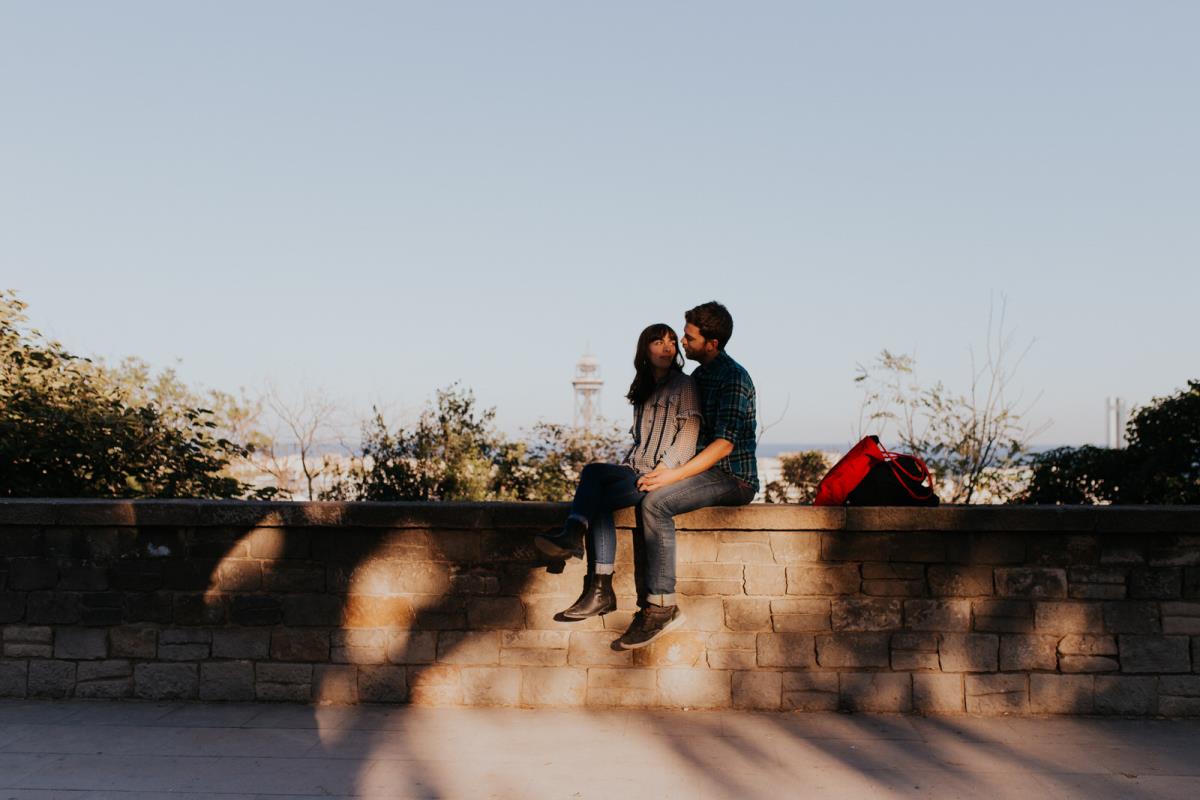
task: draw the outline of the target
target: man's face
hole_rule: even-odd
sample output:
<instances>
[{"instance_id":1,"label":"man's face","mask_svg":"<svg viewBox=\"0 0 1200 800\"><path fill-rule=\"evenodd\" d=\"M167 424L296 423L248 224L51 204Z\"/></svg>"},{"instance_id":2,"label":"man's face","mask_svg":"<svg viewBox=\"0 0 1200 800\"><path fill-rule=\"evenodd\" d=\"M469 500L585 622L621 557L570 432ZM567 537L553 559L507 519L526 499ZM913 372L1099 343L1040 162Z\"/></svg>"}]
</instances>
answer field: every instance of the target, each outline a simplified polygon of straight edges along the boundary
<instances>
[{"instance_id":1,"label":"man's face","mask_svg":"<svg viewBox=\"0 0 1200 800\"><path fill-rule=\"evenodd\" d=\"M690 323L684 325L683 342L685 354L690 359L705 363L710 360L716 354L718 345L717 340L705 340L698 327Z\"/></svg>"}]
</instances>

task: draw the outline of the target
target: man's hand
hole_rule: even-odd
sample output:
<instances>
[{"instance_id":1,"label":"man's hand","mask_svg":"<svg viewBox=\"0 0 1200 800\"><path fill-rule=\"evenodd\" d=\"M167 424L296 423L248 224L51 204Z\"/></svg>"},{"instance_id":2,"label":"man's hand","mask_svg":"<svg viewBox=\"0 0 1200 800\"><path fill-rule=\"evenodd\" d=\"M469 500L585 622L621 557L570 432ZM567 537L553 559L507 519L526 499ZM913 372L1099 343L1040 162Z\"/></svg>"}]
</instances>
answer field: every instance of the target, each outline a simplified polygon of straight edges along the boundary
<instances>
[{"instance_id":1,"label":"man's hand","mask_svg":"<svg viewBox=\"0 0 1200 800\"><path fill-rule=\"evenodd\" d=\"M685 477L680 468L666 468L659 464L655 469L639 478L637 485L639 490L649 492L677 482Z\"/></svg>"}]
</instances>

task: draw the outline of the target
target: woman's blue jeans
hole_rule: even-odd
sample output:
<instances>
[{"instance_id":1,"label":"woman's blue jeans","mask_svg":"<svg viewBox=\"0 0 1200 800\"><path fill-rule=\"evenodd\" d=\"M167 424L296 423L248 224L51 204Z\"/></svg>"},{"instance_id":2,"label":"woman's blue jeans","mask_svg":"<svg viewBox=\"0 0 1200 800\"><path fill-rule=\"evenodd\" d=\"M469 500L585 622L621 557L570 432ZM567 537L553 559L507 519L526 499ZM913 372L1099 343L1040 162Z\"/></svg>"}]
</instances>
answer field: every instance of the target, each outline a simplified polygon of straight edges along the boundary
<instances>
[{"instance_id":1,"label":"woman's blue jeans","mask_svg":"<svg viewBox=\"0 0 1200 800\"><path fill-rule=\"evenodd\" d=\"M584 467L571 507L571 515L586 519L588 524L588 547L593 563L610 565L615 563L616 551L616 532L612 513L617 509L638 505L646 494L637 488L638 475L632 468L622 465L603 463L592 463Z\"/></svg>"}]
</instances>

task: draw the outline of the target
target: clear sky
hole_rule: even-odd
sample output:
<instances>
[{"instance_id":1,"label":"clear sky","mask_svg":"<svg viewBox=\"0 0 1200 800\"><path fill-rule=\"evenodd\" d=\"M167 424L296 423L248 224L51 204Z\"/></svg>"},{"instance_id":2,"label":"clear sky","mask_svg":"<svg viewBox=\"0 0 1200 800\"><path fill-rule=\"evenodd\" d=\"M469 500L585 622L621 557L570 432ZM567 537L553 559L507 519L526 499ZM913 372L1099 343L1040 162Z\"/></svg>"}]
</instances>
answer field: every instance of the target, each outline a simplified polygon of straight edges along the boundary
<instances>
[{"instance_id":1,"label":"clear sky","mask_svg":"<svg viewBox=\"0 0 1200 800\"><path fill-rule=\"evenodd\" d=\"M77 352L175 365L189 383L221 389L319 386L360 414L376 401L411 416L437 387L461 379L513 434L539 418L570 421L572 367L588 345L604 367L606 414L624 420L633 343L643 325L662 320L681 328L685 309L715 297L728 305L737 323L728 351L752 372L765 422L768 442L841 442L851 437L860 404L854 368L885 347L916 353L922 377L966 388L969 346L982 347L990 296L1006 295L1017 342L1037 340L1017 376L1049 443L1103 442L1105 396L1141 403L1200 377L1196 311L1200 288L1200 4L1192 2L560 2L0 2L0 285L22 293L35 324Z\"/></svg>"}]
</instances>

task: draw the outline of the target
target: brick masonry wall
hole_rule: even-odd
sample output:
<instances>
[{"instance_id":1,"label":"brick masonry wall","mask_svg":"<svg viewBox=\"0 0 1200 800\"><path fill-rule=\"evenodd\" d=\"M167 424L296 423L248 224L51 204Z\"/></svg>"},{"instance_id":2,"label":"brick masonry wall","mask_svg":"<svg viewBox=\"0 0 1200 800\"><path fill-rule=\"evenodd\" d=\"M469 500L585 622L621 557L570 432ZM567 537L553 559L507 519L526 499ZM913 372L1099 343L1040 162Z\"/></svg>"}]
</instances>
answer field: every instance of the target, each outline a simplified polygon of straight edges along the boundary
<instances>
[{"instance_id":1,"label":"brick masonry wall","mask_svg":"<svg viewBox=\"0 0 1200 800\"><path fill-rule=\"evenodd\" d=\"M643 650L618 652L609 646L630 621L638 597L631 515L622 517L616 581L620 612L579 623L556 622L553 614L575 600L585 569L577 560L556 574L536 553L530 536L561 521L564 507L547 504L281 504L174 502L0 501L0 697L51 697L413 703L435 705L609 706L992 714L1200 715L1200 508L1031 508L831 509L767 506L706 510L679 518L679 587L687 625Z\"/></svg>"}]
</instances>

